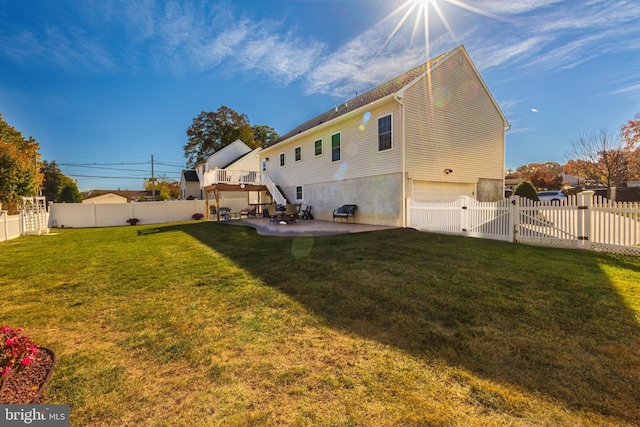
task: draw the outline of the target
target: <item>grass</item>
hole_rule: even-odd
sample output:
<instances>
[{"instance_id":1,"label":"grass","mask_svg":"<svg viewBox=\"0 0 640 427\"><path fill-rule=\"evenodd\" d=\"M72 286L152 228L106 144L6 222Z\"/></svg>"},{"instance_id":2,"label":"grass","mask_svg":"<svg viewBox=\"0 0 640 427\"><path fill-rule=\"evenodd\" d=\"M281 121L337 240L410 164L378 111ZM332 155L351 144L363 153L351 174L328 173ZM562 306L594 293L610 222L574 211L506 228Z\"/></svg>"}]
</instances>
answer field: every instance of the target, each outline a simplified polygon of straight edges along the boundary
<instances>
[{"instance_id":1,"label":"grass","mask_svg":"<svg viewBox=\"0 0 640 427\"><path fill-rule=\"evenodd\" d=\"M49 236L26 236L0 244L1 323L22 328L40 344L55 350L58 359L47 393L47 403L70 403L72 425L237 426L285 425L304 426L430 426L519 425L614 426L640 424L640 260L636 258L430 234L401 229L342 236L279 238L258 236L253 229L201 221L178 224L92 229L62 229Z\"/></svg>"}]
</instances>

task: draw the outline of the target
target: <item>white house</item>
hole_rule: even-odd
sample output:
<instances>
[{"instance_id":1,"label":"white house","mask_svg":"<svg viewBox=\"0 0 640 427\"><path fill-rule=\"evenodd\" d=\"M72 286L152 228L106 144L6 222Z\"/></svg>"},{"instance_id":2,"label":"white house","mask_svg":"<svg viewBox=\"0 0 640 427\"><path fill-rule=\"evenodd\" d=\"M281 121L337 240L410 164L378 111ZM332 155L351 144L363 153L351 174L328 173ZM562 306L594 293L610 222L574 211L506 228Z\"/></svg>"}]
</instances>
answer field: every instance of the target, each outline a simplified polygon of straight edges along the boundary
<instances>
[{"instance_id":1,"label":"white house","mask_svg":"<svg viewBox=\"0 0 640 427\"><path fill-rule=\"evenodd\" d=\"M505 132L511 127L463 46L459 46L375 88L341 104L305 122L259 152L264 180L275 182L290 202L312 205L315 218L332 220L332 210L344 204L357 204L356 220L362 223L398 226L406 226L406 201L409 197L419 201L450 201L464 194L484 202L503 198Z\"/></svg>"},{"instance_id":2,"label":"white house","mask_svg":"<svg viewBox=\"0 0 640 427\"><path fill-rule=\"evenodd\" d=\"M199 183L200 198L205 198L208 206L210 197L212 193L217 207L228 207L233 212L239 212L251 205L258 206L265 197L265 187L253 185L259 183L260 179L259 171L260 167L259 153L261 148L251 149L242 140L237 140L207 158L204 162L197 164L194 170ZM218 184L211 187L213 183Z\"/></svg>"}]
</instances>

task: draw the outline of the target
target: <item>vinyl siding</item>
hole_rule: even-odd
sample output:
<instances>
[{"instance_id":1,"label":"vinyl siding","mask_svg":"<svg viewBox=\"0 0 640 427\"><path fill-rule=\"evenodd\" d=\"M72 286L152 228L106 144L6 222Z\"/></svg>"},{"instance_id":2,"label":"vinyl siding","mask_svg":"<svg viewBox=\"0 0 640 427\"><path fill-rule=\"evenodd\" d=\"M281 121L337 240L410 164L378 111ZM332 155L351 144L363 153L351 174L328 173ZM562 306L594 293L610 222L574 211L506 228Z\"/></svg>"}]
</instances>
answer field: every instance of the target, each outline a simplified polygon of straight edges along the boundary
<instances>
[{"instance_id":1,"label":"vinyl siding","mask_svg":"<svg viewBox=\"0 0 640 427\"><path fill-rule=\"evenodd\" d=\"M407 170L409 178L419 180L476 183L479 178L501 179L503 175L504 155L504 128L506 124L466 56L460 65L458 58L459 52L443 62L431 73L431 79L423 78L408 88L405 93L407 146ZM449 168L454 172L447 175L443 170Z\"/></svg>"},{"instance_id":2,"label":"vinyl siding","mask_svg":"<svg viewBox=\"0 0 640 427\"><path fill-rule=\"evenodd\" d=\"M294 137L275 146L271 150L265 149L261 154L261 158L269 157L267 172L274 181L283 188L293 188L297 186L383 175L400 171L401 165L400 153L401 127L399 104L392 98L381 102L370 109L361 109L340 118L336 122L318 130ZM382 152L378 152L378 118L392 114L392 134L393 148ZM341 133L341 160L333 162L331 154L331 135ZM314 142L319 139L323 139L323 155L315 156ZM302 148L302 161L294 162L296 146ZM284 152L287 160L285 167L279 168L279 154ZM295 198L295 193L289 194L287 189L286 194L291 201ZM366 112L370 113L368 120L364 117Z\"/></svg>"}]
</instances>

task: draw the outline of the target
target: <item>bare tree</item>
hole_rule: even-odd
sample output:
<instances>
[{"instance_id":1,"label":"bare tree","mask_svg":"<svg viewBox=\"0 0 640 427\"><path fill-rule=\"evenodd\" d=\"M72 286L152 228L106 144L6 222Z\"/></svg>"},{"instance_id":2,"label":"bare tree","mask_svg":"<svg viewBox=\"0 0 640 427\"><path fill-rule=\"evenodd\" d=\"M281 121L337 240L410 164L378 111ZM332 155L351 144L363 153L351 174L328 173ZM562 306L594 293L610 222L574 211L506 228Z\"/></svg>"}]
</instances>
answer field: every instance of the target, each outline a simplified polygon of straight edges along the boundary
<instances>
[{"instance_id":1,"label":"bare tree","mask_svg":"<svg viewBox=\"0 0 640 427\"><path fill-rule=\"evenodd\" d=\"M628 173L628 159L625 152L624 144L621 137L607 128L602 128L588 133L582 133L572 140L570 148L566 155L569 160L567 166L568 172L580 176L589 181L603 185L607 188L607 196L611 199L611 189L616 186L626 181Z\"/></svg>"}]
</instances>

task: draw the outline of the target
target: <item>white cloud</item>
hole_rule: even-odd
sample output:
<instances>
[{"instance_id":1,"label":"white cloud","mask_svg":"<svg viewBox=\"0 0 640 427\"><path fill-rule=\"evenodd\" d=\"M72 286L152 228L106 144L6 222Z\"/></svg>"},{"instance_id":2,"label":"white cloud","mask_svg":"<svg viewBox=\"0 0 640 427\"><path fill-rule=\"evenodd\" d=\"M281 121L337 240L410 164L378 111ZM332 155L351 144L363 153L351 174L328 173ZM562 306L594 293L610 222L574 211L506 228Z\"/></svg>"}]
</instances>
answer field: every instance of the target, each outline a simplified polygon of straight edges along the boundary
<instances>
[{"instance_id":1,"label":"white cloud","mask_svg":"<svg viewBox=\"0 0 640 427\"><path fill-rule=\"evenodd\" d=\"M640 83L621 88L610 93L615 94L625 94L637 92L640 92Z\"/></svg>"},{"instance_id":2,"label":"white cloud","mask_svg":"<svg viewBox=\"0 0 640 427\"><path fill-rule=\"evenodd\" d=\"M532 107L531 112L535 113L539 113L539 110L535 108L533 108Z\"/></svg>"},{"instance_id":3,"label":"white cloud","mask_svg":"<svg viewBox=\"0 0 640 427\"><path fill-rule=\"evenodd\" d=\"M467 0L466 3L472 5L478 9L486 11L492 14L501 15L515 15L534 11L555 4L560 3L565 0L523 0L501 1L490 0L472 1Z\"/></svg>"}]
</instances>

